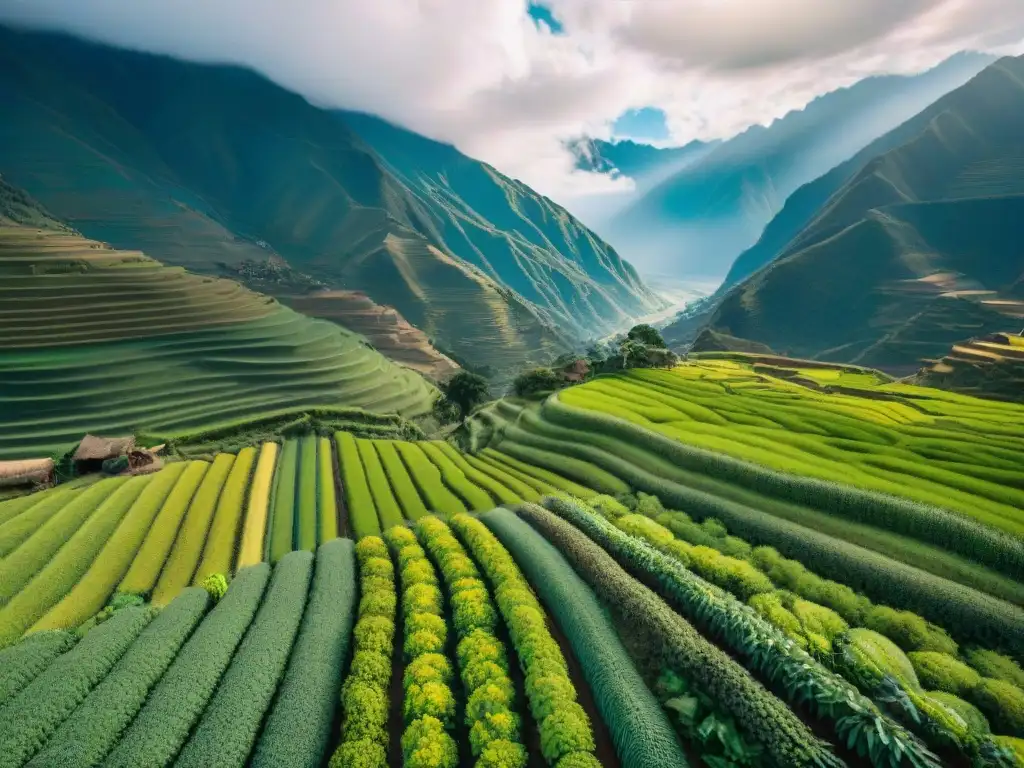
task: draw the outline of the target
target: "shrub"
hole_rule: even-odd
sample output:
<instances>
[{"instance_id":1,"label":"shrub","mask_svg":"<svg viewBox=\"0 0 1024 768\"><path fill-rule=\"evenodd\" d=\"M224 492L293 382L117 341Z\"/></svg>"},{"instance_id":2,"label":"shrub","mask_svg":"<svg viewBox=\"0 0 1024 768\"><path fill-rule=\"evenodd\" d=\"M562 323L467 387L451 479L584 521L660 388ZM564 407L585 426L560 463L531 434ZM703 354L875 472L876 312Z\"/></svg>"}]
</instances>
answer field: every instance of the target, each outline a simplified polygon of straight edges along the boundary
<instances>
[{"instance_id":1,"label":"shrub","mask_svg":"<svg viewBox=\"0 0 1024 768\"><path fill-rule=\"evenodd\" d=\"M591 498L586 502L590 507L603 516L608 519L614 519L630 513L630 509L613 496L602 494Z\"/></svg>"},{"instance_id":2,"label":"shrub","mask_svg":"<svg viewBox=\"0 0 1024 768\"><path fill-rule=\"evenodd\" d=\"M1005 681L988 678L984 678L972 691L971 700L988 718L994 730L1016 736L1024 733L1024 691Z\"/></svg>"},{"instance_id":3,"label":"shrub","mask_svg":"<svg viewBox=\"0 0 1024 768\"><path fill-rule=\"evenodd\" d=\"M204 711L256 612L270 576L270 567L266 564L259 564L240 571L226 594L188 639L104 763L111 768L134 768L145 765L165 765L174 759Z\"/></svg>"},{"instance_id":4,"label":"shrub","mask_svg":"<svg viewBox=\"0 0 1024 768\"><path fill-rule=\"evenodd\" d=\"M945 631L910 611L901 611L885 606L876 606L866 613L865 626L889 638L906 651L931 651L953 655L957 654L958 646Z\"/></svg>"},{"instance_id":5,"label":"shrub","mask_svg":"<svg viewBox=\"0 0 1024 768\"><path fill-rule=\"evenodd\" d=\"M262 445L250 488L247 509L240 542L236 570L262 562L264 549L271 489L278 452L278 443L268 442Z\"/></svg>"},{"instance_id":6,"label":"shrub","mask_svg":"<svg viewBox=\"0 0 1024 768\"><path fill-rule=\"evenodd\" d=\"M359 739L342 743L331 757L328 768L387 768L387 752L385 746L376 741L369 739Z\"/></svg>"},{"instance_id":7,"label":"shrub","mask_svg":"<svg viewBox=\"0 0 1024 768\"><path fill-rule=\"evenodd\" d=\"M206 591L215 602L220 600L226 594L228 587L228 583L225 575L217 572L206 577L202 582L200 586Z\"/></svg>"},{"instance_id":8,"label":"shrub","mask_svg":"<svg viewBox=\"0 0 1024 768\"><path fill-rule=\"evenodd\" d=\"M153 609L135 607L125 609L91 631L75 647L59 658L9 702L0 721L0 742L3 746L3 759L8 765L21 766L47 741L60 725L87 697L102 680L135 640L154 615Z\"/></svg>"},{"instance_id":9,"label":"shrub","mask_svg":"<svg viewBox=\"0 0 1024 768\"><path fill-rule=\"evenodd\" d=\"M862 628L857 628L850 631L848 635L851 649L855 654L859 664L868 669L873 668L896 679L901 685L913 691L921 691L921 686L912 663L900 647L888 638L873 630Z\"/></svg>"},{"instance_id":10,"label":"shrub","mask_svg":"<svg viewBox=\"0 0 1024 768\"><path fill-rule=\"evenodd\" d=\"M333 539L318 547L309 599L283 681L276 695L273 706L259 736L250 764L254 768L288 765L294 768L318 768L322 763L338 702L337 695L347 654L357 592L353 545L349 539ZM387 686L391 675L391 659L361 651L361 656L382 659L386 665L376 670L381 686ZM357 662L353 657L352 668L356 670Z\"/></svg>"},{"instance_id":11,"label":"shrub","mask_svg":"<svg viewBox=\"0 0 1024 768\"><path fill-rule=\"evenodd\" d=\"M798 598L794 600L791 610L801 624L805 633L811 633L823 636L830 642L849 628L846 622L838 614L831 610L812 602Z\"/></svg>"},{"instance_id":12,"label":"shrub","mask_svg":"<svg viewBox=\"0 0 1024 768\"><path fill-rule=\"evenodd\" d=\"M411 722L403 734L401 741L405 768L455 768L458 764L458 749L452 737L445 732L443 724L434 717L427 716Z\"/></svg>"},{"instance_id":13,"label":"shrub","mask_svg":"<svg viewBox=\"0 0 1024 768\"><path fill-rule=\"evenodd\" d=\"M0 648L13 643L52 607L68 594L94 561L114 531L151 479L146 476L137 476L118 486L60 548L25 588L11 599L0 611ZM16 559L23 547L6 559L0 569ZM34 536L24 547L30 547L35 540Z\"/></svg>"},{"instance_id":14,"label":"shrub","mask_svg":"<svg viewBox=\"0 0 1024 768\"><path fill-rule=\"evenodd\" d=\"M189 507L152 595L153 602L158 605L165 605L192 582L220 494L235 459L233 454L220 454L214 459Z\"/></svg>"},{"instance_id":15,"label":"shrub","mask_svg":"<svg viewBox=\"0 0 1024 768\"><path fill-rule=\"evenodd\" d=\"M218 501L202 558L192 583L198 584L211 574L231 574L235 550L239 534L239 526L256 455L255 448L248 447L238 452Z\"/></svg>"},{"instance_id":16,"label":"shrub","mask_svg":"<svg viewBox=\"0 0 1024 768\"><path fill-rule=\"evenodd\" d=\"M921 684L927 690L939 690L958 696L964 696L980 683L981 675L955 658L947 654L930 651L920 651L907 654Z\"/></svg>"},{"instance_id":17,"label":"shrub","mask_svg":"<svg viewBox=\"0 0 1024 768\"><path fill-rule=\"evenodd\" d=\"M0 707L26 687L59 656L72 648L77 638L72 634L62 631L42 631L30 635L16 644L0 652Z\"/></svg>"},{"instance_id":18,"label":"shrub","mask_svg":"<svg viewBox=\"0 0 1024 768\"><path fill-rule=\"evenodd\" d=\"M451 665L446 657L438 653L426 653L418 656L406 665L403 681L403 687L408 688L413 685L423 685L430 682L450 683L453 676Z\"/></svg>"},{"instance_id":19,"label":"shrub","mask_svg":"<svg viewBox=\"0 0 1024 768\"><path fill-rule=\"evenodd\" d=\"M31 764L42 765L97 765L106 757L145 702L147 697L170 665L189 636L201 621L211 601L205 590L189 587L152 620L99 685L57 730Z\"/></svg>"},{"instance_id":20,"label":"shrub","mask_svg":"<svg viewBox=\"0 0 1024 768\"><path fill-rule=\"evenodd\" d=\"M512 390L515 395L525 397L556 390L565 385L564 378L550 368L538 367L518 374L513 381Z\"/></svg>"},{"instance_id":21,"label":"shrub","mask_svg":"<svg viewBox=\"0 0 1024 768\"><path fill-rule=\"evenodd\" d=\"M979 672L982 676L1002 680L1013 684L1020 688L1024 689L1024 670L1012 659L994 651L977 648L969 648L964 653L964 657L969 665Z\"/></svg>"}]
</instances>

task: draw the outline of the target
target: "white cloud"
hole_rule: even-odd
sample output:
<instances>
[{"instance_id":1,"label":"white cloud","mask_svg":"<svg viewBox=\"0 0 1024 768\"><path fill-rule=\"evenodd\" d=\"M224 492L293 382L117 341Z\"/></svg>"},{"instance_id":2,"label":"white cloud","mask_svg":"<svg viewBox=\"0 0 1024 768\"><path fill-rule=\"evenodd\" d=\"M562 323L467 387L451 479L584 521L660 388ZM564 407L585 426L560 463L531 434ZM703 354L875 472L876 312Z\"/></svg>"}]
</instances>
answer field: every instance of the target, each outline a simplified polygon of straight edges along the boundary
<instances>
[{"instance_id":1,"label":"white cloud","mask_svg":"<svg viewBox=\"0 0 1024 768\"><path fill-rule=\"evenodd\" d=\"M457 146L555 198L595 191L620 191L630 182L575 172L560 142L578 134L606 135L611 121L626 109L650 105L662 108L677 142L731 135L755 123L765 123L825 92L875 73L921 71L963 48L1016 51L1024 37L1024 4L1019 0L550 0L548 4L566 28L562 36L536 26L525 14L526 0L83 0L0 0L0 19L71 31L102 41L199 60L247 64L320 104L370 111Z\"/></svg>"}]
</instances>

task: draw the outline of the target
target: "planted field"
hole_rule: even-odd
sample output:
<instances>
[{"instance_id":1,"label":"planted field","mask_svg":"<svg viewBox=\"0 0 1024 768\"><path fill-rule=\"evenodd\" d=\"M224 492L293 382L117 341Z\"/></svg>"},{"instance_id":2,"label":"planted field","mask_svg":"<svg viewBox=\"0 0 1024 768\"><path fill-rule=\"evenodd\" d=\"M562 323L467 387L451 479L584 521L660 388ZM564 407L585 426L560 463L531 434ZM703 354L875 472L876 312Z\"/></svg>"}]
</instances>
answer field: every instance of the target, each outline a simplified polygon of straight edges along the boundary
<instances>
[{"instance_id":1,"label":"planted field","mask_svg":"<svg viewBox=\"0 0 1024 768\"><path fill-rule=\"evenodd\" d=\"M68 448L85 433L114 434L140 429L172 436L288 408L343 405L413 416L429 411L433 389L419 374L391 363L355 335L330 322L310 319L228 280L194 275L179 268L168 268L138 252L115 251L70 233L4 226L0 236L0 459L33 457Z\"/></svg>"}]
</instances>

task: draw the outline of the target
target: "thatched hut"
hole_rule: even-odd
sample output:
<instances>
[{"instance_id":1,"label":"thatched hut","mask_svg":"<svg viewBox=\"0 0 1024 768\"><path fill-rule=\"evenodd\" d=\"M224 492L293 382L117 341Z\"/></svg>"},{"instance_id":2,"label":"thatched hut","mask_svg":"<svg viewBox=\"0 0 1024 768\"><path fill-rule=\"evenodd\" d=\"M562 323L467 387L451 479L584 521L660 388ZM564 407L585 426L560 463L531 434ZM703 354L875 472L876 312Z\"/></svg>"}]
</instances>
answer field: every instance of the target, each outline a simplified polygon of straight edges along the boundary
<instances>
[{"instance_id":1,"label":"thatched hut","mask_svg":"<svg viewBox=\"0 0 1024 768\"><path fill-rule=\"evenodd\" d=\"M72 457L76 475L79 475L101 471L105 461L126 455L135 449L135 440L133 436L124 437L108 438L86 435L82 440Z\"/></svg>"},{"instance_id":2,"label":"thatched hut","mask_svg":"<svg viewBox=\"0 0 1024 768\"><path fill-rule=\"evenodd\" d=\"M49 458L9 461L0 462L0 488L27 486L47 486L53 484L54 476L54 460Z\"/></svg>"}]
</instances>

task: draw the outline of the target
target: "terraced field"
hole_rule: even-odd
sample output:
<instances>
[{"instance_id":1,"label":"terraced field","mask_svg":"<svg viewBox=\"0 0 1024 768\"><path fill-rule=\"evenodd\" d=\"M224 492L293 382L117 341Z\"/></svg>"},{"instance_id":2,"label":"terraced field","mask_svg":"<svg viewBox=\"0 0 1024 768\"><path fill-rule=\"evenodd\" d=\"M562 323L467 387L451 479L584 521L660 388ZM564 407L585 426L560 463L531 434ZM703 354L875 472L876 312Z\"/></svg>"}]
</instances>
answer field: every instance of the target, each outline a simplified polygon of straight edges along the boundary
<instances>
[{"instance_id":1,"label":"terraced field","mask_svg":"<svg viewBox=\"0 0 1024 768\"><path fill-rule=\"evenodd\" d=\"M28 457L66 449L87 432L147 431L169 435L210 427L286 407L346 406L413 416L428 412L435 389L418 374L390 363L358 337L326 321L311 320L230 281L193 275L177 268L167 268L137 252L114 251L71 233L3 226L0 230L0 458Z\"/></svg>"},{"instance_id":2,"label":"terraced field","mask_svg":"<svg viewBox=\"0 0 1024 768\"><path fill-rule=\"evenodd\" d=\"M1013 471L983 473L982 455L1011 461L1016 449L987 402L891 382L866 370L738 358L699 360L677 369L600 378L540 402L498 401L470 421L471 453L442 442L308 435L170 466L150 476L110 479L0 502L1 581L7 594L0 616L0 765L303 766L456 766L662 768L704 764L716 768L1014 766L1024 765L1024 616L1018 535L982 517L982 506L958 511L912 499L923 489L952 496L951 477L969 463L981 482L1013 490ZM818 470L844 462L852 476L894 482L871 457L913 451L920 484L897 496L761 462L751 437L771 433L781 454L795 444ZM711 413L730 423L733 442L711 450L686 442L686 422L723 427Z\"/></svg>"},{"instance_id":3,"label":"terraced field","mask_svg":"<svg viewBox=\"0 0 1024 768\"><path fill-rule=\"evenodd\" d=\"M915 378L919 384L969 395L1016 402L1024 402L1024 336L1014 333L1003 333L979 337L953 346L948 354L924 367Z\"/></svg>"}]
</instances>

